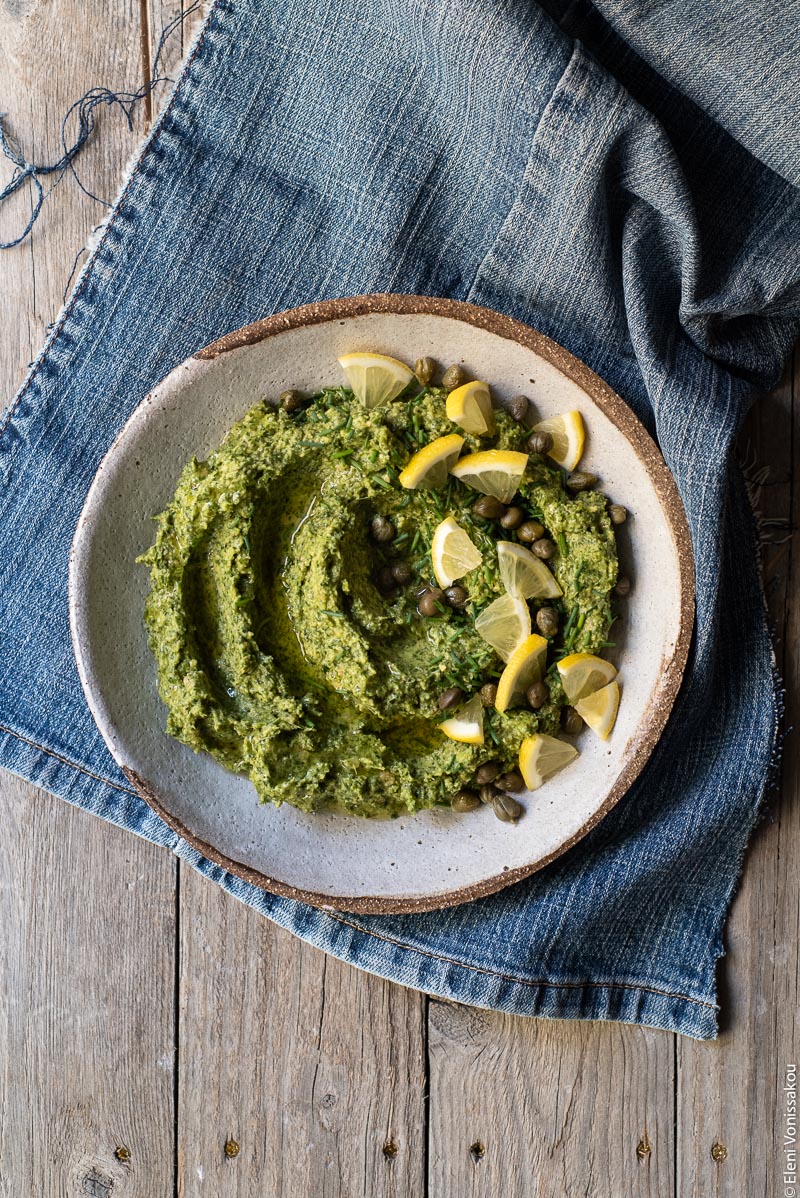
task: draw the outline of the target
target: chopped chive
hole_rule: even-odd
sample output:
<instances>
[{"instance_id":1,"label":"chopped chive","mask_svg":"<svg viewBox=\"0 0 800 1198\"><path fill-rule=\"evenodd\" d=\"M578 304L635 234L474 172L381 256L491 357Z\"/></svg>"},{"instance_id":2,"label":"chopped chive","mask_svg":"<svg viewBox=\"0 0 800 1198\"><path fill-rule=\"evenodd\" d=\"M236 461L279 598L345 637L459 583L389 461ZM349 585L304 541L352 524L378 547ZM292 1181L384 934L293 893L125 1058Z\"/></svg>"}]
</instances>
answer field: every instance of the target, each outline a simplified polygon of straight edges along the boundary
<instances>
[{"instance_id":1,"label":"chopped chive","mask_svg":"<svg viewBox=\"0 0 800 1198\"><path fill-rule=\"evenodd\" d=\"M409 535L407 532L395 538L393 543L396 546L402 543L408 539Z\"/></svg>"},{"instance_id":2,"label":"chopped chive","mask_svg":"<svg viewBox=\"0 0 800 1198\"><path fill-rule=\"evenodd\" d=\"M329 609L321 609L321 614L331 617L338 618L345 618L342 612Z\"/></svg>"},{"instance_id":3,"label":"chopped chive","mask_svg":"<svg viewBox=\"0 0 800 1198\"><path fill-rule=\"evenodd\" d=\"M579 632L583 629L586 621L586 612L582 612L577 622L576 630Z\"/></svg>"},{"instance_id":4,"label":"chopped chive","mask_svg":"<svg viewBox=\"0 0 800 1198\"><path fill-rule=\"evenodd\" d=\"M566 557L567 553L567 542L564 533L561 532L557 534L557 541L560 553L562 557Z\"/></svg>"}]
</instances>

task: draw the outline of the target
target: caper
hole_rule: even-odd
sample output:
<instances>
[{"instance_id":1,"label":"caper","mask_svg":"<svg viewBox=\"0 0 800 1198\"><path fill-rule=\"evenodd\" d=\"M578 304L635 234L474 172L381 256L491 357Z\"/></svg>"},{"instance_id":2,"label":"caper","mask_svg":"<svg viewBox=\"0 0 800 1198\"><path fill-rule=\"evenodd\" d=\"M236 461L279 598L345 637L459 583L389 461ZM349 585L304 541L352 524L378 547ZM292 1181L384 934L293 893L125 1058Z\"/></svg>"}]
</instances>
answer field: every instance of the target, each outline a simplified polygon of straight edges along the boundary
<instances>
[{"instance_id":1,"label":"caper","mask_svg":"<svg viewBox=\"0 0 800 1198\"><path fill-rule=\"evenodd\" d=\"M522 509L516 506L510 506L500 518L500 523L503 528L507 530L514 530L519 528L524 522L525 518L525 514Z\"/></svg>"},{"instance_id":2,"label":"caper","mask_svg":"<svg viewBox=\"0 0 800 1198\"><path fill-rule=\"evenodd\" d=\"M496 683L486 683L479 689L479 695L482 705L487 708L494 707L496 701L498 689Z\"/></svg>"},{"instance_id":3,"label":"caper","mask_svg":"<svg viewBox=\"0 0 800 1198\"><path fill-rule=\"evenodd\" d=\"M461 788L451 797L451 807L455 812L464 813L477 809L481 804L481 800L476 792L467 788Z\"/></svg>"},{"instance_id":4,"label":"caper","mask_svg":"<svg viewBox=\"0 0 800 1198\"><path fill-rule=\"evenodd\" d=\"M577 471L569 474L566 481L566 487L573 492L578 492L586 490L596 485L598 479L596 475L592 473L583 471Z\"/></svg>"},{"instance_id":5,"label":"caper","mask_svg":"<svg viewBox=\"0 0 800 1198\"><path fill-rule=\"evenodd\" d=\"M437 366L436 361L432 358L427 356L416 360L415 367L415 374L419 383L423 386L427 386L431 381L435 373Z\"/></svg>"},{"instance_id":6,"label":"caper","mask_svg":"<svg viewBox=\"0 0 800 1198\"><path fill-rule=\"evenodd\" d=\"M469 593L463 586L452 586L444 590L444 600L447 605L453 608L464 608L469 600Z\"/></svg>"},{"instance_id":7,"label":"caper","mask_svg":"<svg viewBox=\"0 0 800 1198\"><path fill-rule=\"evenodd\" d=\"M562 714L562 725L564 732L568 735L576 735L580 733L583 727L583 719L573 707L565 707Z\"/></svg>"},{"instance_id":8,"label":"caper","mask_svg":"<svg viewBox=\"0 0 800 1198\"><path fill-rule=\"evenodd\" d=\"M445 371L442 377L442 386L449 392L464 384L467 380L467 374L461 366L455 364L448 367Z\"/></svg>"},{"instance_id":9,"label":"caper","mask_svg":"<svg viewBox=\"0 0 800 1198\"><path fill-rule=\"evenodd\" d=\"M518 422L522 422L528 414L529 402L526 396L520 394L513 397L509 402L506 409L511 417Z\"/></svg>"},{"instance_id":10,"label":"caper","mask_svg":"<svg viewBox=\"0 0 800 1198\"><path fill-rule=\"evenodd\" d=\"M464 697L464 691L459 686L452 686L440 694L438 698L438 705L441 710L447 710L461 703Z\"/></svg>"},{"instance_id":11,"label":"caper","mask_svg":"<svg viewBox=\"0 0 800 1198\"><path fill-rule=\"evenodd\" d=\"M385 595L387 595L395 590L396 585L394 575L391 567L384 566L379 569L376 580L378 589Z\"/></svg>"},{"instance_id":12,"label":"caper","mask_svg":"<svg viewBox=\"0 0 800 1198\"><path fill-rule=\"evenodd\" d=\"M442 614L440 608L444 601L444 594L442 590L434 587L424 591L418 600L418 611L422 616L435 617Z\"/></svg>"},{"instance_id":13,"label":"caper","mask_svg":"<svg viewBox=\"0 0 800 1198\"><path fill-rule=\"evenodd\" d=\"M379 543L387 543L393 540L396 535L396 528L393 522L389 518L382 515L376 515L372 520L370 526L370 534L373 540Z\"/></svg>"},{"instance_id":14,"label":"caper","mask_svg":"<svg viewBox=\"0 0 800 1198\"><path fill-rule=\"evenodd\" d=\"M304 406L304 399L302 393L296 390L289 389L282 392L279 397L279 406L286 412L290 414L295 412Z\"/></svg>"},{"instance_id":15,"label":"caper","mask_svg":"<svg viewBox=\"0 0 800 1198\"><path fill-rule=\"evenodd\" d=\"M523 523L516 531L520 540L527 543L534 542L543 536L545 529L538 521L530 520Z\"/></svg>"},{"instance_id":16,"label":"caper","mask_svg":"<svg viewBox=\"0 0 800 1198\"><path fill-rule=\"evenodd\" d=\"M406 586L411 582L414 576L414 571L408 562L402 560L392 563L391 572L395 583L399 586Z\"/></svg>"},{"instance_id":17,"label":"caper","mask_svg":"<svg viewBox=\"0 0 800 1198\"><path fill-rule=\"evenodd\" d=\"M528 439L526 444L529 453L541 455L545 455L552 450L554 442L551 434L547 432L533 432Z\"/></svg>"},{"instance_id":18,"label":"caper","mask_svg":"<svg viewBox=\"0 0 800 1198\"><path fill-rule=\"evenodd\" d=\"M514 823L522 816L524 809L520 803L509 795L500 792L492 801L491 805L494 813L497 818L504 822Z\"/></svg>"},{"instance_id":19,"label":"caper","mask_svg":"<svg viewBox=\"0 0 800 1198\"><path fill-rule=\"evenodd\" d=\"M494 496L483 496L472 505L472 512L479 517L490 520L496 519L503 516L507 509L505 504Z\"/></svg>"},{"instance_id":20,"label":"caper","mask_svg":"<svg viewBox=\"0 0 800 1198\"><path fill-rule=\"evenodd\" d=\"M530 686L525 694L530 707L534 710L537 710L545 704L550 698L550 690L548 685L543 681L537 681Z\"/></svg>"},{"instance_id":21,"label":"caper","mask_svg":"<svg viewBox=\"0 0 800 1198\"><path fill-rule=\"evenodd\" d=\"M626 521L628 514L627 510L623 505L617 504L610 504L608 511L612 524L617 525L621 525Z\"/></svg>"},{"instance_id":22,"label":"caper","mask_svg":"<svg viewBox=\"0 0 800 1198\"><path fill-rule=\"evenodd\" d=\"M537 611L536 618L536 625L542 635L549 638L557 634L559 627L559 622L558 615L555 609L551 607L542 607Z\"/></svg>"},{"instance_id":23,"label":"caper","mask_svg":"<svg viewBox=\"0 0 800 1198\"><path fill-rule=\"evenodd\" d=\"M547 538L539 538L533 542L531 548L533 553L541 559L547 560L553 557L557 550L556 544L551 540Z\"/></svg>"},{"instance_id":24,"label":"caper","mask_svg":"<svg viewBox=\"0 0 800 1198\"><path fill-rule=\"evenodd\" d=\"M614 588L614 593L621 597L627 596L630 592L632 584L629 578L625 576L621 576L618 580Z\"/></svg>"},{"instance_id":25,"label":"caper","mask_svg":"<svg viewBox=\"0 0 800 1198\"><path fill-rule=\"evenodd\" d=\"M501 792L492 784L487 784L480 787L479 796L482 803L490 806L498 795L499 796Z\"/></svg>"},{"instance_id":26,"label":"caper","mask_svg":"<svg viewBox=\"0 0 800 1198\"><path fill-rule=\"evenodd\" d=\"M479 786L483 786L492 783L497 776L502 772L503 767L501 762L494 760L485 763L478 768L475 774L475 781Z\"/></svg>"},{"instance_id":27,"label":"caper","mask_svg":"<svg viewBox=\"0 0 800 1198\"><path fill-rule=\"evenodd\" d=\"M511 792L518 793L525 790L525 782L520 772L516 770L511 770L498 776L494 784L504 792Z\"/></svg>"}]
</instances>

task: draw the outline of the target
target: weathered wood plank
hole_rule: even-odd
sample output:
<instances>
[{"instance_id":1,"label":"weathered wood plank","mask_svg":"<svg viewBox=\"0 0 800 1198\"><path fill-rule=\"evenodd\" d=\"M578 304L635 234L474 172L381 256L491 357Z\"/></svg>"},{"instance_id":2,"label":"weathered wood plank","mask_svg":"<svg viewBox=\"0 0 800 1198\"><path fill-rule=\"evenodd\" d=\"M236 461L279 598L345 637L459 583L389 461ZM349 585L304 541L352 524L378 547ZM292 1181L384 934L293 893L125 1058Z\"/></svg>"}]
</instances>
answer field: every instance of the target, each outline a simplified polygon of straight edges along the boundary
<instances>
[{"instance_id":1,"label":"weathered wood plank","mask_svg":"<svg viewBox=\"0 0 800 1198\"><path fill-rule=\"evenodd\" d=\"M172 1108L174 925L172 862L164 852L4 773L0 778L0 1024L0 1194L5 1198L32 1195L88 1195L103 1198L149 1198L171 1194L174 1163Z\"/></svg>"},{"instance_id":2,"label":"weathered wood plank","mask_svg":"<svg viewBox=\"0 0 800 1198\"><path fill-rule=\"evenodd\" d=\"M154 1196L172 1193L174 1163L172 1101L174 966L174 862L163 852L3 773L0 782L0 1085L0 1195ZM91 0L19 0L0 8L0 105L29 158L49 162L60 155L60 115L92 84L130 89L139 85L141 60L136 0L104 8L101 23ZM13 395L59 308L74 255L106 212L66 178L49 198L32 239L17 249L0 252L0 407ZM112 199L128 157L143 129L140 120L131 135L121 116L100 111L96 138L77 162L82 178L100 195ZM0 241L22 228L32 199L22 192L0 215ZM0 158L0 179L8 179L11 167Z\"/></svg>"},{"instance_id":3,"label":"weathered wood plank","mask_svg":"<svg viewBox=\"0 0 800 1198\"><path fill-rule=\"evenodd\" d=\"M667 1198L673 1194L673 1036L653 1030L612 1025L563 1023L513 1017L433 1000L429 1009L430 1105L429 1193L437 1198L492 1198L496 1195L544 1198L598 1198L608 1196Z\"/></svg>"},{"instance_id":4,"label":"weathered wood plank","mask_svg":"<svg viewBox=\"0 0 800 1198\"><path fill-rule=\"evenodd\" d=\"M188 1198L211 1192L218 1198L263 1194L273 1198L421 1198L424 1192L425 1118L424 997L349 967L296 940L186 867L181 874L179 1091L178 1095L179 1193ZM226 1157L225 1144L232 1141L239 1151Z\"/></svg>"},{"instance_id":5,"label":"weathered wood plank","mask_svg":"<svg viewBox=\"0 0 800 1198\"><path fill-rule=\"evenodd\" d=\"M678 1198L704 1198L708 1195L757 1198L780 1194L782 1088L786 1064L797 1061L798 900L800 896L795 850L800 832L800 809L797 798L800 758L796 735L787 740L781 796L773 795L748 853L742 885L726 929L727 954L719 971L724 1023L719 1042L704 1044L678 1039ZM749 464L769 464L769 473L761 490L760 508L768 519L800 518L800 502L790 483L796 464L797 416L789 373L780 389L755 407L741 441ZM764 575L770 609L778 640L778 653L788 689L787 726L798 726L800 661L797 645L800 626L800 557L783 529L767 526L766 536L781 543L764 545Z\"/></svg>"}]
</instances>

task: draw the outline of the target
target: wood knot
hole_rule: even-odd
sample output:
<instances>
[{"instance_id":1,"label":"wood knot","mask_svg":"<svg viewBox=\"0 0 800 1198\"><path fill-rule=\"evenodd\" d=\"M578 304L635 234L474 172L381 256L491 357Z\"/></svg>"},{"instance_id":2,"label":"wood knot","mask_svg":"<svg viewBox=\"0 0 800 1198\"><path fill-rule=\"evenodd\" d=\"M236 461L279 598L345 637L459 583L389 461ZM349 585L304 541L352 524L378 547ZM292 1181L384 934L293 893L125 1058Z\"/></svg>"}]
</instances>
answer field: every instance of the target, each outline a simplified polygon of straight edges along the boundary
<instances>
[{"instance_id":1,"label":"wood knot","mask_svg":"<svg viewBox=\"0 0 800 1198\"><path fill-rule=\"evenodd\" d=\"M117 1160L121 1162L129 1162L131 1159L131 1151L127 1146L121 1145L115 1149L114 1155Z\"/></svg>"},{"instance_id":2,"label":"wood knot","mask_svg":"<svg viewBox=\"0 0 800 1198\"><path fill-rule=\"evenodd\" d=\"M227 1158L231 1159L237 1157L240 1151L240 1144L235 1140L229 1137L224 1144L224 1153Z\"/></svg>"},{"instance_id":3,"label":"wood knot","mask_svg":"<svg viewBox=\"0 0 800 1198\"><path fill-rule=\"evenodd\" d=\"M727 1147L724 1144L717 1141L711 1146L711 1158L717 1163L721 1163L726 1160L728 1153Z\"/></svg>"},{"instance_id":4,"label":"wood knot","mask_svg":"<svg viewBox=\"0 0 800 1198\"><path fill-rule=\"evenodd\" d=\"M652 1148L646 1129L636 1148L636 1154L639 1161L643 1162L648 1160L652 1152Z\"/></svg>"},{"instance_id":5,"label":"wood knot","mask_svg":"<svg viewBox=\"0 0 800 1198\"><path fill-rule=\"evenodd\" d=\"M95 1168L91 1168L81 1180L82 1192L89 1198L110 1198L114 1185L114 1179Z\"/></svg>"},{"instance_id":6,"label":"wood knot","mask_svg":"<svg viewBox=\"0 0 800 1198\"><path fill-rule=\"evenodd\" d=\"M388 1163L392 1163L398 1155L399 1150L399 1146L396 1139L394 1137L390 1137L384 1144L382 1150L384 1157Z\"/></svg>"},{"instance_id":7,"label":"wood knot","mask_svg":"<svg viewBox=\"0 0 800 1198\"><path fill-rule=\"evenodd\" d=\"M476 1164L480 1162L485 1155L486 1149L484 1144L481 1141L477 1140L470 1146L469 1151L473 1161Z\"/></svg>"}]
</instances>

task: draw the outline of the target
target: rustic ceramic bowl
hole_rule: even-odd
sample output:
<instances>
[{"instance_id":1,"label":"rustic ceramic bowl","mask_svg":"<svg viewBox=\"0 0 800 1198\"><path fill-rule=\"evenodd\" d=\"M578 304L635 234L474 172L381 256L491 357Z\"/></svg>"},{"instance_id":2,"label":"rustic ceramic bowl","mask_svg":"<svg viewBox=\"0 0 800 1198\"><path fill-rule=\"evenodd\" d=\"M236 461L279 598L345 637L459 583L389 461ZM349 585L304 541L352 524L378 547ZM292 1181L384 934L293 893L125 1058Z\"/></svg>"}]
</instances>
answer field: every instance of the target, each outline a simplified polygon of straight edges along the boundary
<instances>
[{"instance_id":1,"label":"rustic ceramic bowl","mask_svg":"<svg viewBox=\"0 0 800 1198\"><path fill-rule=\"evenodd\" d=\"M659 738L681 682L693 623L693 562L689 534L677 490L655 445L625 403L582 363L544 336L499 314L456 301L380 294L332 301L281 313L225 337L177 367L138 407L105 458L94 480L76 531L70 566L70 614L75 651L86 698L110 751L142 796L168 824L209 859L258 886L323 907L372 912L415 911L457 904L498 890L540 868L578 841L609 811L636 778ZM579 739L580 759L524 800L527 812L515 827L499 822L487 807L465 817L439 809L387 822L261 806L250 783L168 737L143 620L149 573L134 561L153 541L152 516L169 502L184 464L193 455L203 459L256 400L290 386L310 390L343 381L336 356L351 349L382 351L407 361L428 354L445 363L461 362L473 375L487 379L501 399L523 391L531 397L541 418L577 407L589 431L583 466L600 474L604 490L633 514L619 536L622 566L636 581L613 655L620 671L623 696L616 728L606 744L586 730Z\"/></svg>"}]
</instances>

